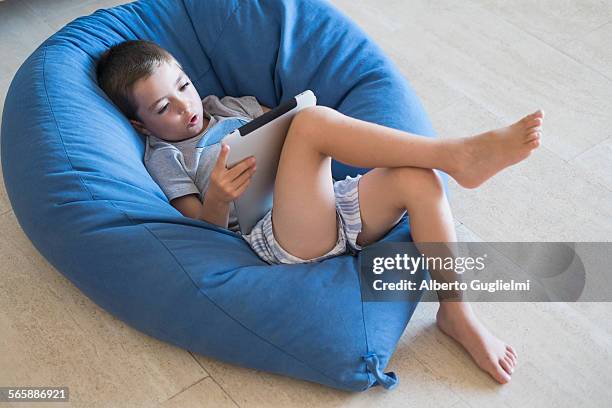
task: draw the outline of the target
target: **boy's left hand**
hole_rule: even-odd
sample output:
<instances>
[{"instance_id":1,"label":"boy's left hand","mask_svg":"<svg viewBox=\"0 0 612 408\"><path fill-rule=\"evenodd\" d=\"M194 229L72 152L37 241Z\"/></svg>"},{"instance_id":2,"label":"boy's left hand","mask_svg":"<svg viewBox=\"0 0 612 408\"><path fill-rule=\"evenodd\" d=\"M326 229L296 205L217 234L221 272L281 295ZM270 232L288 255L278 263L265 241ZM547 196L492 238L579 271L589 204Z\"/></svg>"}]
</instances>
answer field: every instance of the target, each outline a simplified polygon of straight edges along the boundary
<instances>
[{"instance_id":1,"label":"boy's left hand","mask_svg":"<svg viewBox=\"0 0 612 408\"><path fill-rule=\"evenodd\" d=\"M228 169L226 165L227 158L229 154L229 145L222 143L221 151L210 177L209 186L206 194L215 201L220 202L227 203L236 199L245 191L249 184L252 176L255 173L256 167L255 157L247 157Z\"/></svg>"}]
</instances>

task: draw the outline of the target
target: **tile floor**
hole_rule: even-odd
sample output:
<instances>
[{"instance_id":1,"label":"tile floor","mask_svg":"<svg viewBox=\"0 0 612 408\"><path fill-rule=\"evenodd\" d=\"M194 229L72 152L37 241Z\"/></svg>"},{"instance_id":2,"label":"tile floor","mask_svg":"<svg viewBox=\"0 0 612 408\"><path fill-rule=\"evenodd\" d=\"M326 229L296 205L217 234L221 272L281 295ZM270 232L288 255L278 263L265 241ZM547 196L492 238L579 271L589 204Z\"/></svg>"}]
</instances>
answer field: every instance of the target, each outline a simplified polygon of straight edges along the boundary
<instances>
[{"instance_id":1,"label":"tile floor","mask_svg":"<svg viewBox=\"0 0 612 408\"><path fill-rule=\"evenodd\" d=\"M93 304L40 256L22 232L11 209L4 187L0 182L0 384L66 384L71 388L71 406L250 407L277 406L324 407L399 406L473 407L606 406L612 401L612 328L610 303L578 303L474 304L475 309L493 331L516 346L522 362L509 385L499 386L476 368L461 348L434 328L435 303L420 304L388 367L401 375L401 385L391 393L377 388L361 394L349 394L306 382L226 364L164 344L130 328ZM505 125L527 112L543 107L547 114L543 145L526 161L504 171L477 190L463 190L452 182L450 198L460 239L494 241L612 241L612 53L612 3L593 0L570 1L436 0L336 0L332 3L354 19L386 51L417 90L442 137L455 137ZM120 0L0 0L0 110L12 76L26 57L47 37L74 18L125 2Z\"/></svg>"}]
</instances>

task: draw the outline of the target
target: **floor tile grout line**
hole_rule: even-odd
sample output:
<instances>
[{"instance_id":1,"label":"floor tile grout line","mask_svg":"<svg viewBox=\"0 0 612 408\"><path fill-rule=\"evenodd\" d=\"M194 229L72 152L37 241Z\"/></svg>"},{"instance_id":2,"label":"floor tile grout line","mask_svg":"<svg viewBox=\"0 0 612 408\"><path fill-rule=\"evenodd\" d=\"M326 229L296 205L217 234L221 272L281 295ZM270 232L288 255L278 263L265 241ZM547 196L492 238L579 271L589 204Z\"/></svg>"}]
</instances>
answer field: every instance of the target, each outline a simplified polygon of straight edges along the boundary
<instances>
[{"instance_id":1,"label":"floor tile grout line","mask_svg":"<svg viewBox=\"0 0 612 408\"><path fill-rule=\"evenodd\" d=\"M27 3L24 3L24 6L30 10L51 32L51 36L58 32L60 30L67 24L77 18L88 15L89 14L80 15L65 21L61 20L60 26L53 26L53 20L49 20L48 16L41 12L40 8L34 7ZM74 1L74 4L62 11L67 11L76 7L83 6L97 5L101 2L97 0L86 0L88 1L80 2ZM55 16L58 20L61 18L59 14ZM125 0L125 4L129 2L129 0ZM49 9L43 7L44 11ZM100 8L106 8L108 7L102 6Z\"/></svg>"},{"instance_id":2,"label":"floor tile grout line","mask_svg":"<svg viewBox=\"0 0 612 408\"><path fill-rule=\"evenodd\" d=\"M574 157L573 157L567 161L570 162L571 162L577 159L582 155L599 146L600 145L609 141L612 141L612 136L610 136L596 144L592 146L581 152Z\"/></svg>"},{"instance_id":3,"label":"floor tile grout line","mask_svg":"<svg viewBox=\"0 0 612 408\"><path fill-rule=\"evenodd\" d=\"M187 351L195 362L210 376L210 373L206 369L195 356L193 351L188 350Z\"/></svg>"},{"instance_id":4,"label":"floor tile grout line","mask_svg":"<svg viewBox=\"0 0 612 408\"><path fill-rule=\"evenodd\" d=\"M612 20L610 20L585 33L582 34L577 37L565 42L564 45L566 45L576 41L579 41L585 38L594 32L607 25L612 23Z\"/></svg>"},{"instance_id":5,"label":"floor tile grout line","mask_svg":"<svg viewBox=\"0 0 612 408\"><path fill-rule=\"evenodd\" d=\"M220 385L216 380L209 372L201 363L195 356L193 352L192 351L188 351L189 353L199 366L205 371L215 384L217 384L219 387L224 393L236 406L240 408L240 406L232 397L227 390Z\"/></svg>"},{"instance_id":6,"label":"floor tile grout line","mask_svg":"<svg viewBox=\"0 0 612 408\"><path fill-rule=\"evenodd\" d=\"M541 149L543 148L566 164L566 165L574 167L575 163L574 162L578 157L612 138L612 137L608 137L593 145L588 147L581 151L575 154L567 159L560 155L550 148L543 145L539 148ZM488 108L488 107L482 104L477 100L472 97L472 95L460 91L462 95L462 97L468 99L468 101L478 105L482 109L496 119L503 120L504 117ZM458 99L448 106L442 109L438 109L435 114L438 114L444 111L453 107L454 103L460 100L462 98L458 98ZM609 186L603 185L604 188L612 191ZM502 123L500 126L504 126Z\"/></svg>"},{"instance_id":7,"label":"floor tile grout line","mask_svg":"<svg viewBox=\"0 0 612 408\"><path fill-rule=\"evenodd\" d=\"M529 36L537 40L570 59L575 62L593 72L596 73L608 81L612 83L612 79L605 74L590 66L585 64L566 52L558 48L554 45L532 33L519 26L515 23L507 19L501 15L495 13L490 11L485 8L481 7L482 11L502 20L517 29Z\"/></svg>"},{"instance_id":8,"label":"floor tile grout line","mask_svg":"<svg viewBox=\"0 0 612 408\"><path fill-rule=\"evenodd\" d=\"M612 136L611 136L594 145L572 158L568 160L564 160L567 164L580 170L585 171L591 170L591 167L583 168L577 165L577 161L582 155L587 153L605 143L612 140ZM594 178L593 182L597 183L608 191L612 192L612 187L607 185L603 181L598 178Z\"/></svg>"},{"instance_id":9,"label":"floor tile grout line","mask_svg":"<svg viewBox=\"0 0 612 408\"><path fill-rule=\"evenodd\" d=\"M201 382L210 377L210 376L207 372L207 375L199 379L193 383L183 388L179 391L160 403L164 403L179 395L189 389L195 385L199 384Z\"/></svg>"},{"instance_id":10,"label":"floor tile grout line","mask_svg":"<svg viewBox=\"0 0 612 408\"><path fill-rule=\"evenodd\" d=\"M54 33L58 30L56 30L52 27L50 25L44 15L40 14L38 10L26 2L22 4L37 18L45 25L45 27L49 29L53 33Z\"/></svg>"},{"instance_id":11,"label":"floor tile grout line","mask_svg":"<svg viewBox=\"0 0 612 408\"><path fill-rule=\"evenodd\" d=\"M432 373L436 373L436 369L426 362L426 360L423 360L419 358L418 353L415 353L414 357L416 361ZM449 392L457 397L459 401L462 401L461 394L457 393L452 387L446 387ZM423 335L427 333L425 332L420 334ZM452 405L451 406L451 407L456 405L456 403Z\"/></svg>"},{"instance_id":12,"label":"floor tile grout line","mask_svg":"<svg viewBox=\"0 0 612 408\"><path fill-rule=\"evenodd\" d=\"M589 70L594 72L602 77L607 81L612 82L612 78L611 78L592 67L579 61L574 57L568 54L562 50L535 35L531 33L500 15L490 11L476 3L471 3L485 13L510 25L521 32L531 37L540 43L541 43ZM549 151L566 163L571 164L570 162L585 152L598 145L607 139L607 138L591 146L590 146L567 159L564 158L550 149L548 149ZM462 96L467 98L479 104L488 112L496 118L500 117L500 116L475 100L471 95L460 90ZM455 102L443 108L438 109L429 114L433 114L441 112L451 107ZM601 25L597 29L612 22L612 20Z\"/></svg>"},{"instance_id":13,"label":"floor tile grout line","mask_svg":"<svg viewBox=\"0 0 612 408\"><path fill-rule=\"evenodd\" d=\"M552 45L545 42L548 45L563 55L567 57L573 61L581 65L595 73L598 74L609 82L612 83L612 77L609 77L605 74L597 69L578 60L577 58L563 50L560 49ZM533 36L535 37L533 38L539 38L537 37Z\"/></svg>"},{"instance_id":14,"label":"floor tile grout line","mask_svg":"<svg viewBox=\"0 0 612 408\"><path fill-rule=\"evenodd\" d=\"M458 403L454 405L450 407L453 408L456 406L465 406L469 408L473 408L473 405L470 404L468 400L464 399L461 395L458 394L460 404L461 403L463 404L461 405Z\"/></svg>"},{"instance_id":15,"label":"floor tile grout line","mask_svg":"<svg viewBox=\"0 0 612 408\"><path fill-rule=\"evenodd\" d=\"M234 399L226 389L220 385L214 377L215 376L210 375L210 377L212 380L224 393L236 406L236 407L240 408L240 406Z\"/></svg>"}]
</instances>

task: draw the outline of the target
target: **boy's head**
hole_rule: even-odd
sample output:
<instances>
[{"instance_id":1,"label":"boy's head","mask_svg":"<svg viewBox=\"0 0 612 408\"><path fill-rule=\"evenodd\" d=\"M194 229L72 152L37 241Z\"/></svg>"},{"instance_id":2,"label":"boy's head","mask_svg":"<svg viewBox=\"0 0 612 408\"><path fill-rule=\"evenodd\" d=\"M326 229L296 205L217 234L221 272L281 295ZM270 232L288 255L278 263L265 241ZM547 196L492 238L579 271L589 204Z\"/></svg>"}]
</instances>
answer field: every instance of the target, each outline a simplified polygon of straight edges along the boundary
<instances>
[{"instance_id":1,"label":"boy's head","mask_svg":"<svg viewBox=\"0 0 612 408\"><path fill-rule=\"evenodd\" d=\"M115 104L128 118L136 130L146 135L152 135L168 141L179 141L198 135L202 130L204 123L202 102L200 96L181 66L168 51L149 41L136 40L124 42L112 47L102 55L97 65L97 74L98 84Z\"/></svg>"}]
</instances>

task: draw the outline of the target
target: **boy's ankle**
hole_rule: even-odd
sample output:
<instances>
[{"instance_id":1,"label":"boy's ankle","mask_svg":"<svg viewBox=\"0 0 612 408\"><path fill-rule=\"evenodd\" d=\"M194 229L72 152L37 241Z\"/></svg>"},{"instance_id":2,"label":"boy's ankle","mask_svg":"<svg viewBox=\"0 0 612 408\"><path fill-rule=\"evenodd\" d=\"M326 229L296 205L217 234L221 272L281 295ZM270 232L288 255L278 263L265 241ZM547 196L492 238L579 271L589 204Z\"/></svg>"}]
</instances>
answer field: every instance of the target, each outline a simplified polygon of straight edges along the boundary
<instances>
[{"instance_id":1,"label":"boy's ankle","mask_svg":"<svg viewBox=\"0 0 612 408\"><path fill-rule=\"evenodd\" d=\"M451 139L441 139L441 151L444 158L445 168L439 169L450 175L463 171L465 167L466 145L464 138L455 138Z\"/></svg>"}]
</instances>

